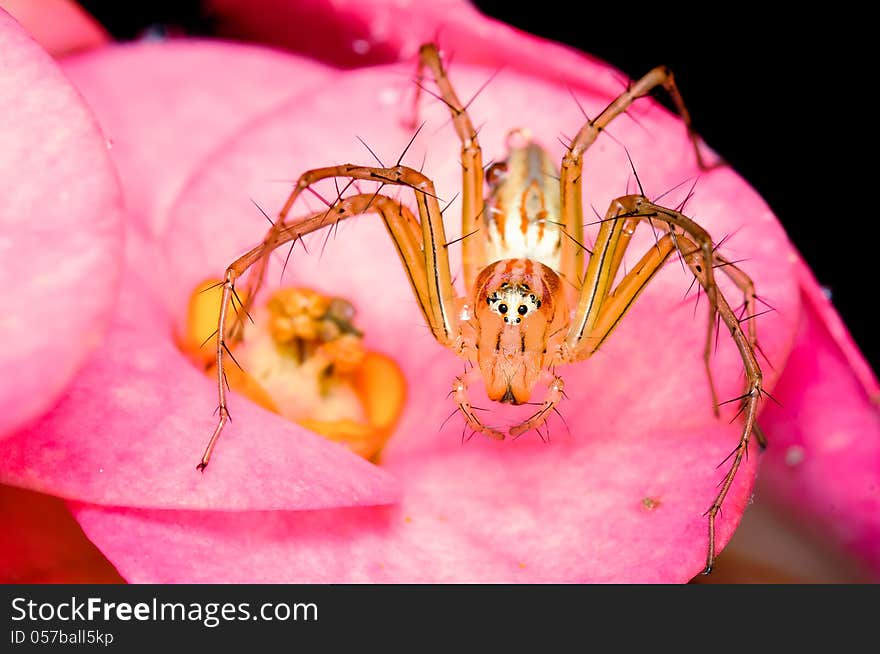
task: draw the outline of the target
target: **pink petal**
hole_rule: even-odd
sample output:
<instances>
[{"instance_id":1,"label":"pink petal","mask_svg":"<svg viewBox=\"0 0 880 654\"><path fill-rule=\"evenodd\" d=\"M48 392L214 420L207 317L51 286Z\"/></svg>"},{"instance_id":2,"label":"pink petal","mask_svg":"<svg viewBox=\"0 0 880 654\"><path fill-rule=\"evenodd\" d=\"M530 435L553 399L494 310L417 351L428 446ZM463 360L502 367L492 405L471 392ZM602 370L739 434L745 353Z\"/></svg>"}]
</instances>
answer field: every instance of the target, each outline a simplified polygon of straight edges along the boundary
<instances>
[{"instance_id":1,"label":"pink petal","mask_svg":"<svg viewBox=\"0 0 880 654\"><path fill-rule=\"evenodd\" d=\"M343 226L318 259L324 235L315 235L308 256L297 248L285 281L313 285L355 299L370 345L395 355L411 382L411 400L382 463L403 485L404 497L397 506L324 511L232 514L142 511L77 504L72 507L84 529L130 581L685 581L701 570L705 553L706 510L725 471L714 469L737 443L740 425L713 417L701 359L704 312L693 318L693 301L681 301L690 279L673 262L660 274L601 353L589 362L563 370L573 402L562 407L572 433L555 423L553 444L545 446L532 436L504 444L476 441L460 446L458 425L439 426L451 407L442 400L461 363L426 335L394 251L377 220L362 219ZM393 161L412 135L397 123L405 87L400 68L350 72L321 94L300 98L250 125L193 180L172 212L164 246L174 270L161 289L178 321L187 292L208 271L219 272L232 256L262 237L266 222L250 204L251 197L269 211L281 204L288 188L273 181L309 167L370 159L353 135L360 135L381 157ZM800 313L794 275L797 256L764 203L732 171L720 169L703 176L688 210L717 236L739 229L724 247L755 278L761 295L778 310L760 319L762 348L778 370L783 366ZM506 129L526 124L559 157L555 133L576 128L583 118L565 89L504 71L472 107L487 157L501 156ZM696 173L682 125L662 110L645 105L640 127L615 124L615 136L627 144L649 195L658 193ZM458 145L447 125L446 109L435 104L424 111L428 123L405 160L418 166L427 152L425 167L445 199L459 187ZM606 139L587 156L588 200L601 209L624 191L630 168L622 148ZM758 455L754 447L726 501L718 541L725 544L748 501ZM741 365L732 345L723 338L714 364L722 394L729 398L741 392ZM236 455L231 438L255 442L269 435L249 420L238 420L217 448L217 460ZM458 66L455 81L462 89L476 89L489 72ZM602 93L581 94L588 114L609 101ZM174 543L166 557L146 554L160 543ZM654 244L649 232L634 250L642 252ZM209 562L195 571L189 562L200 555ZM248 403L234 397L232 411L243 411ZM507 408L497 408L492 419L508 419ZM651 512L641 502L647 497L660 502ZM767 384L772 389L774 373L768 369ZM269 277L277 281L280 263Z\"/></svg>"},{"instance_id":2,"label":"pink petal","mask_svg":"<svg viewBox=\"0 0 880 654\"><path fill-rule=\"evenodd\" d=\"M772 440L762 468L762 481L768 497L782 507L817 537L855 555L876 579L880 579L880 413L878 409L878 384L841 323L830 302L821 295L819 287L806 266L801 266L803 317L789 361L774 394L782 406L769 405L762 414L761 423Z\"/></svg>"},{"instance_id":3,"label":"pink petal","mask_svg":"<svg viewBox=\"0 0 880 654\"><path fill-rule=\"evenodd\" d=\"M0 256L8 273L0 329L0 367L5 375L0 387L0 437L49 409L93 349L99 344L114 301L122 248L120 197L114 171L107 155L105 142L83 103L49 56L6 14L0 10L0 97L3 125L0 129Z\"/></svg>"},{"instance_id":4,"label":"pink petal","mask_svg":"<svg viewBox=\"0 0 880 654\"><path fill-rule=\"evenodd\" d=\"M223 436L224 457L217 457L203 475L196 472L196 464L216 422L210 411L216 403L216 386L186 360L173 344L166 316L139 281L130 274L125 281L119 308L107 340L56 407L31 428L23 429L0 444L0 456L4 463L0 476L3 482L61 496L91 502L142 507L218 509L304 509L394 502L399 494L394 478L339 446L249 403L240 403L233 411L233 419L248 425L254 432L231 431Z\"/></svg>"},{"instance_id":5,"label":"pink petal","mask_svg":"<svg viewBox=\"0 0 880 654\"><path fill-rule=\"evenodd\" d=\"M109 38L102 26L96 21L75 2L71 0L41 0L37 2L30 0L2 0L0 6L17 20L45 50L56 56L99 47L108 42Z\"/></svg>"},{"instance_id":6,"label":"pink petal","mask_svg":"<svg viewBox=\"0 0 880 654\"><path fill-rule=\"evenodd\" d=\"M800 291L812 311L821 322L854 377L862 387L870 403L880 406L880 383L870 366L863 356L833 305L822 289L809 268L803 260L798 261L798 274L800 282Z\"/></svg>"},{"instance_id":7,"label":"pink petal","mask_svg":"<svg viewBox=\"0 0 880 654\"><path fill-rule=\"evenodd\" d=\"M731 431L711 434L712 447L701 446L709 437L702 429L654 432L651 445L644 442L644 434L633 431L600 439L493 450L471 446L388 465L407 489L401 504L388 507L323 511L225 514L143 511L75 504L70 507L84 529L130 582L394 583L408 582L683 582L695 575L704 564L706 496L695 495L695 487L708 494L721 477L710 462L722 459L736 435ZM754 449L726 505L718 536L725 543L748 501L750 482L758 458ZM172 544L160 558L150 555L161 543ZM660 502L652 511L641 503L645 497ZM662 459L666 449L676 452L667 465ZM204 563L193 569L193 559Z\"/></svg>"},{"instance_id":8,"label":"pink petal","mask_svg":"<svg viewBox=\"0 0 880 654\"><path fill-rule=\"evenodd\" d=\"M584 60L596 64L598 60L568 47L527 34L482 14L470 3L463 0L446 0L431 2L401 2L397 0L310 0L295 2L287 0L206 0L205 5L215 23L218 34L276 45L340 67L364 66L402 61L415 61L419 46L426 42L438 42L457 62L516 70L561 84L605 90L609 93L620 92L622 75L606 67L592 71L600 76L592 79L583 73Z\"/></svg>"},{"instance_id":9,"label":"pink petal","mask_svg":"<svg viewBox=\"0 0 880 654\"><path fill-rule=\"evenodd\" d=\"M318 96L300 98L247 128L194 179L175 208L163 245L174 270L161 289L176 320L181 322L188 294L200 279L221 273L226 264L265 234L266 220L251 203L252 198L268 212L282 204L290 186L276 182L308 168L348 161L368 162L371 156L352 135L361 136L382 159L394 161L411 136L396 120L406 84L394 68L345 73L345 80ZM690 278L670 264L632 310L639 318L625 320L605 350L582 368L591 385L601 389L609 417L632 403L632 388L648 387L666 402L656 408L667 417L688 420L682 393L694 394L703 410L693 413L697 422L711 415L701 356L705 302L695 318L693 302L682 302ZM355 299L369 345L395 353L403 366L414 366L413 379L435 378L433 358L445 353L419 326L423 323L393 247L376 218L345 222L324 248L325 233L306 238L311 256L297 245L284 282L306 284ZM778 310L760 318L762 347L774 364L784 360L799 315L794 273L797 257L766 205L730 169L719 169L703 176L688 209L718 238L736 231L723 248L733 259L749 258L745 268L757 280L759 294ZM487 159L501 155L508 126L529 124L542 142L561 158L562 149L553 135L581 121L580 111L564 90L512 73L502 73L474 106L475 122L484 123L481 138ZM665 112L655 107L644 109L646 129L624 123L614 124L636 163L647 192L654 195L697 173L682 126ZM458 143L450 133L444 107L435 102L424 115L428 122L404 160L418 167L423 160L441 198L450 199L459 187ZM586 169L587 201L601 210L624 191L631 172L623 149L606 140L588 152ZM714 366L725 397L739 394L741 364L730 343L722 339ZM656 384L656 370L681 371L697 380L685 389L677 383ZM448 412L447 403L437 401L447 393L451 374L418 411ZM482 83L485 71L462 68L456 78L464 88ZM608 102L604 96L582 96L587 112ZM277 284L286 250L281 252L268 279ZM647 229L633 252L643 253L654 240ZM460 234L454 219L447 220L449 240ZM524 94L538 98L526 107L514 102ZM459 248L452 248L453 271L457 273ZM329 126L323 130L313 129L317 115ZM309 196L298 211L319 205ZM732 304L739 304L740 297L727 286ZM627 372L622 384L607 383ZM402 191L401 198L409 203L412 193ZM401 340L400 328L413 335ZM772 388L773 370L765 370ZM635 352L629 343L643 344ZM673 193L670 204L680 201Z\"/></svg>"},{"instance_id":10,"label":"pink petal","mask_svg":"<svg viewBox=\"0 0 880 654\"><path fill-rule=\"evenodd\" d=\"M176 40L161 42L146 42L108 47L63 61L64 70L91 106L112 146L112 155L124 187L130 225L137 237L127 239L128 262L146 269L157 265L153 238L164 230L169 206L181 190L194 167L247 120L290 97L327 82L334 72L313 62L260 47L208 41Z\"/></svg>"},{"instance_id":11,"label":"pink petal","mask_svg":"<svg viewBox=\"0 0 880 654\"><path fill-rule=\"evenodd\" d=\"M215 384L194 370L174 346L173 334L161 303L157 304L136 277L147 275L162 298L163 265L155 246L155 235L163 230L168 206L192 168L241 122L281 100L326 78L323 68L261 48L208 43L175 42L163 45L138 45L110 48L66 62L66 70L93 104L110 139L131 207L128 264L139 272L127 275L119 310L107 342L61 402L46 418L0 445L1 477L6 482L85 501L138 506L236 509L309 508L394 501L398 492L392 477L332 444L251 405L234 411L232 416L272 435L249 441L223 438L231 453L202 476L194 468L215 423L209 408L216 404Z\"/></svg>"}]
</instances>

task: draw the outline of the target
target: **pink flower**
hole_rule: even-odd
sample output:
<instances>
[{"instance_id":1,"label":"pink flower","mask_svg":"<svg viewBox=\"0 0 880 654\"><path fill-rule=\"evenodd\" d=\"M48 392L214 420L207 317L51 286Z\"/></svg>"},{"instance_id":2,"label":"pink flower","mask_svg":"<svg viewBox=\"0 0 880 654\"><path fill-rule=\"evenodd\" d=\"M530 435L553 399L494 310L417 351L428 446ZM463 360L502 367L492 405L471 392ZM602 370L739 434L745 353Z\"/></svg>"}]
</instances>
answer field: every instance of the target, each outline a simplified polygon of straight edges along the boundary
<instances>
[{"instance_id":1,"label":"pink flower","mask_svg":"<svg viewBox=\"0 0 880 654\"><path fill-rule=\"evenodd\" d=\"M394 355L410 382L410 401L379 467L240 398L232 398L233 421L204 476L194 466L213 425L214 384L189 365L172 341L192 288L262 237L266 224L250 202L278 208L288 188L279 182L313 166L370 159L353 135L361 136L381 157L394 161L411 134L400 126L413 68L409 54L443 22L442 43L456 52L452 78L466 98L481 86L499 60L517 62L492 81L472 107L487 157L501 156L507 128L525 126L556 153L558 131L576 129L583 118L564 85L570 85L591 116L621 89L613 71L583 56L481 18L465 5L393 13L382 3L344 5L340 15L318 3L308 5L319 25L349 26L353 52L368 47L383 63L403 58L406 63L344 72L259 48L198 41L109 47L64 62L65 71L90 103L109 139L128 203L126 273L108 338L52 410L0 443L0 481L64 498L86 534L129 581L217 582L472 581L685 581L700 571L705 553L705 510L724 471L715 469L737 441L740 425L713 418L701 359L703 324L682 297L689 280L674 264L664 269L597 357L563 371L571 400L562 406L570 430L556 423L550 446L528 437L501 444L475 440L462 447L459 426L441 423L451 409L444 397L461 364L427 335L390 242L376 219L363 218L345 226L320 259L296 252L287 280L356 299L368 346ZM766 371L766 387L785 404L761 415L772 449L762 458L754 446L724 506L718 541L726 544L748 502L757 464L763 458L774 475L790 477L780 487L810 498L803 511L818 525L834 520L838 537L878 571L878 492L871 472L880 442L876 408L867 401L877 385L829 308L816 299L817 288L764 202L732 171L723 167L703 176L688 208L717 238L738 230L723 247L743 264L777 312L760 317L760 342L774 368ZM697 172L680 122L646 100L633 110L647 130L625 122L614 125L613 136L627 144L649 196L672 187ZM442 197L450 199L459 186L458 148L442 105L425 103L426 127L406 159L418 167L422 158ZM608 139L589 151L585 168L587 198L601 211L625 189L629 169L624 150ZM713 363L722 395L740 394L740 362L731 344L722 340ZM852 401L843 426L831 403L806 422L797 417L823 382ZM840 426L839 453L831 464L814 438L830 422ZM805 465L780 469L776 436L803 449ZM844 477L833 493L821 493L831 475ZM404 31L381 27L408 22L405 42L392 37ZM285 29L285 14L274 10L272 24ZM476 47L477 38L493 42L492 52ZM844 437L861 431L858 450Z\"/></svg>"},{"instance_id":2,"label":"pink flower","mask_svg":"<svg viewBox=\"0 0 880 654\"><path fill-rule=\"evenodd\" d=\"M106 31L78 4L72 0L42 0L36 3L29 0L1 0L0 7L16 19L45 50L56 56L63 55L98 47L109 41Z\"/></svg>"},{"instance_id":3,"label":"pink flower","mask_svg":"<svg viewBox=\"0 0 880 654\"><path fill-rule=\"evenodd\" d=\"M110 318L115 300L122 251L121 196L105 143L91 115L50 57L0 10L0 97L3 104L0 132L0 253L7 282L0 320L0 366L4 371L0 388L0 439L6 438L50 408L98 344ZM100 581L120 579L92 544L87 541L61 500L0 485L0 517L6 529L0 556L0 578L4 581ZM74 39L55 38L53 42L70 44Z\"/></svg>"},{"instance_id":4,"label":"pink flower","mask_svg":"<svg viewBox=\"0 0 880 654\"><path fill-rule=\"evenodd\" d=\"M104 141L90 113L49 56L27 36L7 14L0 12L0 97L3 103L0 151L0 253L7 282L0 319L0 365L4 371L3 391L0 395L0 439L50 408L91 351L98 345L111 314L118 280L122 242L120 193Z\"/></svg>"}]
</instances>

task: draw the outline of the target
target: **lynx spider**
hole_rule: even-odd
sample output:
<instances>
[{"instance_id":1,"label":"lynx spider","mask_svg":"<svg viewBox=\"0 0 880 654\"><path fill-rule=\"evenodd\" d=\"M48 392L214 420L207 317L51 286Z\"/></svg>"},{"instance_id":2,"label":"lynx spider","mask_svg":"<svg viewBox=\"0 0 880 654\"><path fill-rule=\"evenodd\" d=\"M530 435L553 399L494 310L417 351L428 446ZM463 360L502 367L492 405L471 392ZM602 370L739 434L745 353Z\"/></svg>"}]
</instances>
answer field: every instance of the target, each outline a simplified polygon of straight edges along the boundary
<instances>
[{"instance_id":1,"label":"lynx spider","mask_svg":"<svg viewBox=\"0 0 880 654\"><path fill-rule=\"evenodd\" d=\"M271 252L310 233L363 213L378 213L395 245L418 305L435 339L474 365L470 372L454 379L451 395L470 429L493 439L505 439L504 432L481 423L468 398L469 382L481 376L490 400L514 404L526 403L539 382L547 386L545 399L533 415L507 432L514 437L541 426L564 395L564 381L554 373L555 366L585 360L597 351L668 257L676 251L708 295L709 317L704 357L716 415L719 405L709 366L713 329L718 318L726 325L742 359L746 377L745 392L738 398L745 421L730 467L708 511L708 548L704 573L711 572L715 558L715 521L753 435L764 444L756 419L762 388L762 373L755 354L757 342L754 320L745 334L740 323L754 316L756 296L752 281L741 269L715 251L717 246L704 228L678 210L660 206L639 193L616 198L606 213L585 266L581 176L583 155L612 120L624 112L634 101L661 86L671 96L689 132L700 168L705 168L687 110L669 69L656 67L628 87L600 113L581 127L564 154L559 175L546 151L528 138L509 138L507 160L484 171L476 129L447 76L437 46L429 43L420 48L417 86L428 68L439 90L435 96L448 107L461 147L463 276L469 297L457 297L451 276L443 218L432 180L404 164L386 168L346 164L315 169L302 173L263 241L226 268L217 335L219 420L197 468L204 470L229 416L223 370L230 340L240 337L240 320L263 282ZM331 177L350 180L329 208L297 220L287 220L297 198L317 182ZM644 222L663 235L614 286L621 263L636 228ZM415 194L419 218L405 205L379 192L342 195L357 179L410 188ZM743 294L747 319L739 320L715 282L715 269L721 270ZM234 283L254 265L244 303L237 296ZM229 304L236 299L242 307L234 324L227 326ZM484 181L489 181L489 197L483 197ZM578 289L569 298L568 286Z\"/></svg>"}]
</instances>

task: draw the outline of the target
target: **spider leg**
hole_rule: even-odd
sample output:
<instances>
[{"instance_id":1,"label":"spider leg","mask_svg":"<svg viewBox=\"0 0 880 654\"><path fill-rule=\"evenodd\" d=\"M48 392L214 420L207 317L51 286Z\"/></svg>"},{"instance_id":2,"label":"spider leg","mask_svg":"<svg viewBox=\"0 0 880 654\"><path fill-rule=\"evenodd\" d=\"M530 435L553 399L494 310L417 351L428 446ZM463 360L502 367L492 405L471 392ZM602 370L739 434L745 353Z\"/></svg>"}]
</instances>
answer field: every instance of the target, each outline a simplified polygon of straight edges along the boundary
<instances>
[{"instance_id":1,"label":"spider leg","mask_svg":"<svg viewBox=\"0 0 880 654\"><path fill-rule=\"evenodd\" d=\"M620 282L617 287L594 304L596 318L584 332L577 347L573 352L573 360L581 360L587 358L596 352L620 322L625 314L634 303L638 296L676 247L675 238L671 233L666 233L658 242L656 248L651 248Z\"/></svg>"},{"instance_id":2,"label":"spider leg","mask_svg":"<svg viewBox=\"0 0 880 654\"><path fill-rule=\"evenodd\" d=\"M457 135L461 142L462 188L462 244L463 254L462 259L464 279L466 288L471 288L484 258L485 246L485 238L476 234L479 230L484 209L483 186L484 175L481 148L478 142L477 133L467 112L467 105L460 101L445 71L440 54L435 44L423 44L420 49L413 109L413 128L418 114L418 104L421 90L431 93L422 87L422 82L424 68L429 68L439 90L439 99L449 108Z\"/></svg>"},{"instance_id":3,"label":"spider leg","mask_svg":"<svg viewBox=\"0 0 880 654\"><path fill-rule=\"evenodd\" d=\"M458 409L465 419L466 423L474 432L478 432L494 440L503 440L506 436L501 432L493 428L485 426L474 413L474 407L471 405L467 391L470 374L465 374L454 379L452 386L452 393ZM475 369L471 369L470 373L474 373Z\"/></svg>"},{"instance_id":4,"label":"spider leg","mask_svg":"<svg viewBox=\"0 0 880 654\"><path fill-rule=\"evenodd\" d=\"M758 314L756 310L758 298L754 283L751 278L747 275L731 261L716 253L714 258L716 262L715 268L725 273L743 294L743 313L740 322L748 321L747 330L749 341L753 348L758 350L757 325L754 319Z\"/></svg>"},{"instance_id":5,"label":"spider leg","mask_svg":"<svg viewBox=\"0 0 880 654\"><path fill-rule=\"evenodd\" d=\"M624 232L631 229L634 222L664 223L674 247L678 247L676 239L685 234L698 245L707 267L704 273L708 283L704 285L709 301L709 324L713 326L717 312L716 296L719 291L714 278L714 251L711 237L701 226L680 212L657 205L640 195L621 196L612 202L602 222L579 296L576 311L566 338L563 358L568 362L578 361L589 356L592 352L582 342L586 334L594 332L603 305L611 291L612 284L630 235ZM659 255L663 249L659 240L653 250Z\"/></svg>"},{"instance_id":6,"label":"spider leg","mask_svg":"<svg viewBox=\"0 0 880 654\"><path fill-rule=\"evenodd\" d=\"M710 302L710 328L717 314L727 327L740 353L747 379L746 388L742 398L741 412L745 412L745 423L729 470L714 501L705 514L708 518L708 550L704 573L711 572L715 557L715 520L734 479L753 433L761 443L763 435L756 426L757 407L762 391L762 374L753 349L754 338L745 335L740 321L715 283L713 274L716 258L708 234L694 222L678 212L655 205L642 196L626 196L615 201L609 211L611 225L622 223L621 218L630 219L657 220L668 224L669 230L623 278L613 291L597 298L583 296L595 295L602 289L604 281L590 287L585 283L575 321L569 333L569 361L582 360L595 352L617 325L653 276L672 252L678 250L691 271L705 290ZM611 263L596 263L592 276L588 268L587 281L592 284L593 278L600 279L608 275ZM596 252L601 252L613 237L613 226L602 238L598 238ZM753 289L741 272L733 279L745 289ZM586 329L588 315L595 316Z\"/></svg>"},{"instance_id":7,"label":"spider leg","mask_svg":"<svg viewBox=\"0 0 880 654\"><path fill-rule=\"evenodd\" d=\"M257 264L257 278L242 306L242 311L246 312L264 278L269 254L283 244L298 240L304 235L335 224L344 219L369 212L378 213L383 219L400 255L416 298L434 336L440 343L455 349L460 339L458 317L454 310L455 296L451 280L442 218L432 182L422 174L403 166L386 169L345 165L309 171L301 176L263 242L233 262L226 270L218 322L217 359L219 419L198 466L201 471L206 467L220 434L230 420L224 382L224 353L228 354L227 310L235 293L235 282L252 266ZM327 210L315 213L293 224L287 224L287 216L297 196L317 180L338 177L376 181L386 184L408 186L415 191L420 220L416 221L411 211L398 202L380 194L360 194L336 201Z\"/></svg>"},{"instance_id":8,"label":"spider leg","mask_svg":"<svg viewBox=\"0 0 880 654\"><path fill-rule=\"evenodd\" d=\"M751 435L755 434L757 439L762 446L767 445L763 434L756 424L758 402L762 392L762 373L756 358L752 341L743 331L739 320L732 310L722 294L718 292L716 296L719 314L728 329L740 353L746 373L747 382L741 408L745 415L744 427L730 469L725 477L719 492L706 514L708 518L709 546L704 574L711 572L715 556L715 519L730 488L743 457L746 453ZM706 288L708 266L694 243L684 237L685 244L690 250L685 256L685 260L702 285Z\"/></svg>"},{"instance_id":9,"label":"spider leg","mask_svg":"<svg viewBox=\"0 0 880 654\"><path fill-rule=\"evenodd\" d=\"M572 331L567 340L568 350L567 361L576 361L589 356L599 347L577 346L584 334L593 330L604 300L608 294L637 222L646 221L654 227L655 222L666 223L665 228L671 230L677 227L690 234L692 239L700 243L701 249L714 269L720 270L743 292L745 317L741 322L749 321L748 330L750 344L753 350L759 349L754 320L757 296L752 280L732 262L715 252L709 235L696 223L679 212L655 205L642 196L625 196L613 202L602 222L587 269L573 326L578 328L577 332ZM710 296L709 313L703 357L715 415L719 415L719 402L710 363L717 310ZM675 230L672 234L674 246L680 251ZM661 244L658 240L655 246L659 254ZM713 288L717 289L714 284L714 274L710 273ZM643 213L639 207L647 207Z\"/></svg>"},{"instance_id":10,"label":"spider leg","mask_svg":"<svg viewBox=\"0 0 880 654\"><path fill-rule=\"evenodd\" d=\"M565 157L562 173L564 180L566 173L565 161L569 160L568 172L571 180L580 177L582 158L584 152L591 146L598 136L615 118L624 113L638 98L646 96L656 87L663 87L672 99L687 129L689 137L693 145L698 166L703 170L715 167L706 164L702 157L699 144L699 137L693 129L692 120L676 84L672 71L664 66L657 66L638 80L634 81L595 118L586 122L575 136ZM572 199L579 199L579 195Z\"/></svg>"},{"instance_id":11,"label":"spider leg","mask_svg":"<svg viewBox=\"0 0 880 654\"><path fill-rule=\"evenodd\" d=\"M657 87L663 87L672 99L685 125L694 148L699 169L704 170L717 166L706 164L701 153L698 136L693 129L690 115L675 82L673 73L666 67L661 66L653 69L641 78L632 83L600 113L594 119L588 119L575 136L562 160L560 177L561 209L566 231L573 238L563 241L561 271L568 279L580 279L580 273L583 269L584 252L576 243L583 242L582 177L583 155L613 120L627 110L635 100L648 94Z\"/></svg>"},{"instance_id":12,"label":"spider leg","mask_svg":"<svg viewBox=\"0 0 880 654\"><path fill-rule=\"evenodd\" d=\"M557 404L561 401L564 396L564 382L562 378L557 376L553 376L552 380L548 385L548 391L540 409L523 422L509 429L509 434L515 438L532 429L536 429L541 425L545 423L551 411L555 410Z\"/></svg>"},{"instance_id":13,"label":"spider leg","mask_svg":"<svg viewBox=\"0 0 880 654\"><path fill-rule=\"evenodd\" d=\"M570 348L574 349L584 334L592 330L598 317L603 299L610 293L612 284L626 249L640 219L636 218L619 218L618 215L623 212L623 207L613 202L600 227L581 288L575 315L575 321L566 340Z\"/></svg>"},{"instance_id":14,"label":"spider leg","mask_svg":"<svg viewBox=\"0 0 880 654\"><path fill-rule=\"evenodd\" d=\"M399 165L389 168L366 167L347 164L310 170L301 175L280 212L278 219L267 235L264 244L272 243L276 236L287 227L287 217L294 203L302 192L320 180L334 177L377 182L383 185L395 185L409 187L414 191L419 215L418 229L423 247L419 256L424 261L427 280L426 286L428 301L421 306L430 308L433 318L428 322L436 339L444 344L452 344L459 335L458 318L455 309L455 297L449 265L447 242L438 198L432 181L425 175L409 167ZM324 223L317 224L316 228L334 223L331 214L339 211L338 199L336 204L319 214L325 217ZM413 220L399 225L401 235L407 230L412 231ZM366 197L378 197L378 190L374 196L362 194Z\"/></svg>"}]
</instances>

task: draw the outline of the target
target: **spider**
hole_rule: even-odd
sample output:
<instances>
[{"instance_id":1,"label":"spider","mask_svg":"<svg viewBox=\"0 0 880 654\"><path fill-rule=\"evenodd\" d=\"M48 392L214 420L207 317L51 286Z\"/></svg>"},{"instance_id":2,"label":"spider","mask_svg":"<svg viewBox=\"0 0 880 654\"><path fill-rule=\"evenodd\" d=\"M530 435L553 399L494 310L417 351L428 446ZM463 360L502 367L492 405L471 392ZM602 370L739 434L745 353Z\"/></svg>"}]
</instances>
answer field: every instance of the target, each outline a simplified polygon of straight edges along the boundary
<instances>
[{"instance_id":1,"label":"spider","mask_svg":"<svg viewBox=\"0 0 880 654\"><path fill-rule=\"evenodd\" d=\"M744 426L729 469L708 511L708 548L704 573L711 572L715 558L715 521L753 435L763 447L765 440L755 421L762 388L762 373L755 354L757 339L754 320L745 333L741 324L755 315L756 293L751 279L732 262L716 252L717 246L705 229L681 212L652 202L642 192L615 198L606 212L591 252L583 245L582 157L603 130L638 98L661 86L672 98L688 130L700 167L706 169L689 116L670 70L658 66L632 84L593 119L588 118L569 145L558 170L546 151L519 129L509 133L507 159L484 170L477 133L446 72L437 46L428 42L420 48L415 103L423 89L447 105L461 146L462 182L462 268L467 297L458 297L454 288L441 209L432 180L421 172L401 164L386 168L347 164L309 170L301 175L262 242L230 264L226 269L218 321L216 352L220 417L197 468L203 471L229 418L224 380L224 358L231 355L227 344L241 335L242 319L266 275L270 254L279 247L354 216L371 213L380 215L398 252L417 304L434 338L472 365L469 371L453 380L450 394L470 430L497 441L507 434L480 421L469 399L468 387L480 377L491 400L515 405L529 403L535 388L546 386L546 396L532 415L506 432L513 438L542 426L564 396L564 380L555 373L556 366L586 360L600 348L662 265L676 251L708 296L709 317L704 356L715 413L719 404L709 365L713 332L719 319L726 326L741 356L746 378L744 393L738 398ZM296 199L318 181L332 178L349 180L328 208L299 219L288 218ZM616 282L625 253L638 226L646 222L655 232L655 244ZM747 319L739 320L716 283L716 270L727 276L742 293ZM380 191L385 185L407 187L414 193L418 213ZM360 179L381 184L376 193L343 194ZM235 290L236 281L253 267L244 303ZM427 69L439 89L435 95L420 84ZM232 325L228 325L228 306L235 301L241 306ZM484 198L484 181L490 190Z\"/></svg>"}]
</instances>

